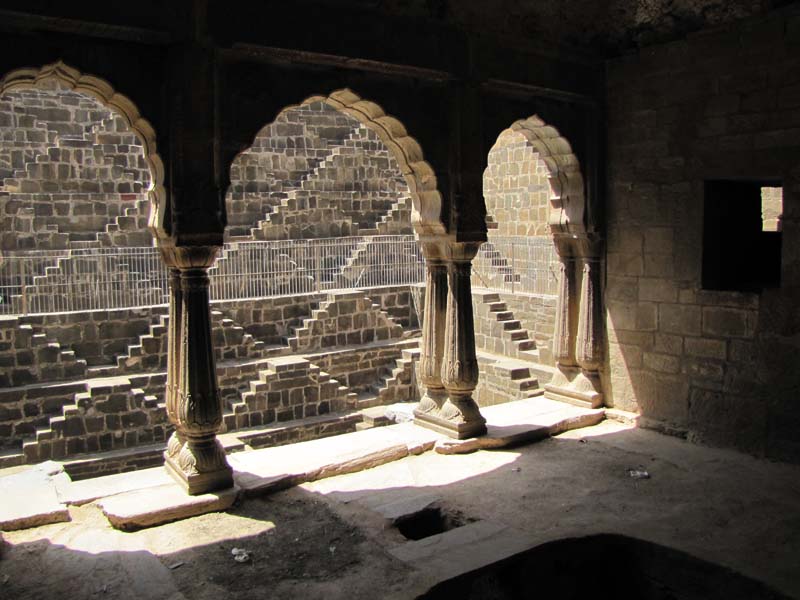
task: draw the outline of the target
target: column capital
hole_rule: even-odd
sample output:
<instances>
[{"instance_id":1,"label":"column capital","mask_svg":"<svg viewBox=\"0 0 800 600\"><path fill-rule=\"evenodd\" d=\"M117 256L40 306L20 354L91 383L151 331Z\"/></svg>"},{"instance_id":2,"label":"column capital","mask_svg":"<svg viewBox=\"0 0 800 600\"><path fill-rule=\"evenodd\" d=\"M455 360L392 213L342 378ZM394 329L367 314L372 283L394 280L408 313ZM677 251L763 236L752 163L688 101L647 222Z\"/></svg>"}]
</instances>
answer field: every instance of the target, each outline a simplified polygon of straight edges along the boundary
<instances>
[{"instance_id":1,"label":"column capital","mask_svg":"<svg viewBox=\"0 0 800 600\"><path fill-rule=\"evenodd\" d=\"M196 269L207 269L212 266L220 250L220 246L213 245L201 246L181 246L159 245L159 250L164 260L168 267L181 270Z\"/></svg>"},{"instance_id":2,"label":"column capital","mask_svg":"<svg viewBox=\"0 0 800 600\"><path fill-rule=\"evenodd\" d=\"M483 242L477 241L472 241L468 242L451 242L446 245L446 258L449 262L470 264L478 252L480 247Z\"/></svg>"}]
</instances>

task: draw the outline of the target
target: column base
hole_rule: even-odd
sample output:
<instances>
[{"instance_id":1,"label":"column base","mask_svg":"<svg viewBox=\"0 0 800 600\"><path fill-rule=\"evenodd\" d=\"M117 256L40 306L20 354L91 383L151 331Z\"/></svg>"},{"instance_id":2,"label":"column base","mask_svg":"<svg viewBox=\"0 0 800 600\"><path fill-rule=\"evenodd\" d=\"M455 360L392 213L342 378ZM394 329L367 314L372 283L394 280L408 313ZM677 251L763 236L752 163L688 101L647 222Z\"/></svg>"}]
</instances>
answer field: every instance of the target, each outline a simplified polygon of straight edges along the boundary
<instances>
[{"instance_id":1,"label":"column base","mask_svg":"<svg viewBox=\"0 0 800 600\"><path fill-rule=\"evenodd\" d=\"M559 366L552 381L545 385L545 398L563 402L586 408L599 408L603 406L603 396L598 372L587 372L577 367L567 367Z\"/></svg>"},{"instance_id":2,"label":"column base","mask_svg":"<svg viewBox=\"0 0 800 600\"><path fill-rule=\"evenodd\" d=\"M443 434L449 437L460 440L484 435L487 431L485 419L466 421L453 421L442 417L434 413L428 413L414 410L414 423L420 426Z\"/></svg>"},{"instance_id":3,"label":"column base","mask_svg":"<svg viewBox=\"0 0 800 600\"><path fill-rule=\"evenodd\" d=\"M229 488L234 485L232 469L225 460L223 465L219 465L214 471L199 472L193 469L188 472L181 468L178 457L170 457L165 451L165 471L190 495L198 495Z\"/></svg>"}]
</instances>

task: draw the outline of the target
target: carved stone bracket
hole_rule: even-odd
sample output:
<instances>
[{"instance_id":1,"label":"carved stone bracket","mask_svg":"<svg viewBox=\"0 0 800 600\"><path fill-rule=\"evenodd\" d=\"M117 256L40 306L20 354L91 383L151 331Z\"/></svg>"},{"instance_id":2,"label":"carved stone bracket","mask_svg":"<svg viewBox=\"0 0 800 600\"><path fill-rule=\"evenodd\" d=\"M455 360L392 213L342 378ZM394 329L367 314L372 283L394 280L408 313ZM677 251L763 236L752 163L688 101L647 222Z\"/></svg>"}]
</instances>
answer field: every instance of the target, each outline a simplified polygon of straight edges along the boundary
<instances>
[{"instance_id":1,"label":"carved stone bracket","mask_svg":"<svg viewBox=\"0 0 800 600\"><path fill-rule=\"evenodd\" d=\"M216 435L222 424L222 404L218 389L211 333L208 269L213 263L219 248L212 246L162 248L162 254L173 273L178 270L180 285L178 292L176 278L173 274L170 311L175 320L170 322L170 336L168 354L169 363L167 393L169 417L176 427L176 432L170 439L165 456L165 468L191 495L200 494L233 486L232 472Z\"/></svg>"},{"instance_id":2,"label":"carved stone bracket","mask_svg":"<svg viewBox=\"0 0 800 600\"><path fill-rule=\"evenodd\" d=\"M486 424L472 395L478 381L478 366L475 349L474 328L470 279L471 263L481 243L464 243L449 243L439 248L433 260L429 259L428 286L426 294L425 321L423 331L423 355L421 359L422 379L426 386L426 393L415 414L415 422L458 439L483 435L486 431ZM445 268L447 280L445 305L442 295ZM438 362L440 366L439 378L434 373ZM444 322L443 340L439 343ZM426 257L430 256L431 248L426 251Z\"/></svg>"}]
</instances>

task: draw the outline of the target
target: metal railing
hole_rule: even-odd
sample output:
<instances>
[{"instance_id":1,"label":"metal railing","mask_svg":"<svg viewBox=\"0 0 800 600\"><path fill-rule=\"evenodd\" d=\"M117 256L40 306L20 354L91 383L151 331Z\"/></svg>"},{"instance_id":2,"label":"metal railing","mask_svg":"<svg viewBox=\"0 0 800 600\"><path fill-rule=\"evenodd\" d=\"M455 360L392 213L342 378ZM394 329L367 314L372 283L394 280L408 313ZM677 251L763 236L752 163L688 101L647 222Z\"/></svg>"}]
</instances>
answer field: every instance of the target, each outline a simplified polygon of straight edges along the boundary
<instances>
[{"instance_id":1,"label":"metal railing","mask_svg":"<svg viewBox=\"0 0 800 600\"><path fill-rule=\"evenodd\" d=\"M338 289L352 289L414 284L424 281L424 263L419 245L413 235L399 235L260 242L240 242L227 244L210 270L212 299L222 300L292 295Z\"/></svg>"},{"instance_id":2,"label":"metal railing","mask_svg":"<svg viewBox=\"0 0 800 600\"><path fill-rule=\"evenodd\" d=\"M559 260L552 239L531 237L500 237L484 243L473 261L473 285L491 289L523 294L548 295L558 295L558 269Z\"/></svg>"},{"instance_id":3,"label":"metal railing","mask_svg":"<svg viewBox=\"0 0 800 600\"><path fill-rule=\"evenodd\" d=\"M45 251L26 251L6 252L0 253L0 314L19 314L65 312L153 305L166 302L167 272L157 248L147 247L130 248L99 248Z\"/></svg>"},{"instance_id":4,"label":"metal railing","mask_svg":"<svg viewBox=\"0 0 800 600\"><path fill-rule=\"evenodd\" d=\"M379 236L326 239L230 243L225 245L213 267L209 270L211 299L224 300L293 295L337 289L351 289L414 284L424 281L424 261L414 236ZM156 247L130 248L7 252L0 254L0 314L29 314L123 308L163 304L168 301L168 272Z\"/></svg>"},{"instance_id":5,"label":"metal railing","mask_svg":"<svg viewBox=\"0 0 800 600\"><path fill-rule=\"evenodd\" d=\"M420 247L413 235L399 235L280 241L226 243L210 273L210 291L212 300L227 300L294 295L338 289L356 289L420 284L425 281L424 262ZM168 271L155 247L135 248L103 248L48 251L21 251L0 253L0 314L29 314L124 308L162 304L168 301ZM517 293L552 295L557 293L557 256L550 240L538 238L503 238L484 243L473 263L473 285Z\"/></svg>"}]
</instances>

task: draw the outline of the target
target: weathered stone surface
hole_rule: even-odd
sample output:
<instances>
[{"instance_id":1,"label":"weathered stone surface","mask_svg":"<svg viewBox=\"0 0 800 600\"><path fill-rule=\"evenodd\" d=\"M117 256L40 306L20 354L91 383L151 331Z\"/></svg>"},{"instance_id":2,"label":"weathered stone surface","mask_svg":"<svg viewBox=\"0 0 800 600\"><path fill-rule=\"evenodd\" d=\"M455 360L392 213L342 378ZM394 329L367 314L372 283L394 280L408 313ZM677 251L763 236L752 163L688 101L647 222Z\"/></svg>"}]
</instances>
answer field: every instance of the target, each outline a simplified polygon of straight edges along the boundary
<instances>
[{"instance_id":1,"label":"weathered stone surface","mask_svg":"<svg viewBox=\"0 0 800 600\"><path fill-rule=\"evenodd\" d=\"M57 481L56 487L60 501L66 504L79 506L93 501L99 498L104 498L123 493L171 484L172 480L162 467L153 468L98 477L76 481Z\"/></svg>"},{"instance_id":2,"label":"weathered stone surface","mask_svg":"<svg viewBox=\"0 0 800 600\"><path fill-rule=\"evenodd\" d=\"M504 524L483 520L436 535L400 545L390 551L393 556L410 565L424 564L443 579L454 577L511 556L531 547L532 540L526 535L516 532Z\"/></svg>"},{"instance_id":3,"label":"weathered stone surface","mask_svg":"<svg viewBox=\"0 0 800 600\"><path fill-rule=\"evenodd\" d=\"M232 455L229 460L234 469L236 483L246 495L258 495L300 483L344 473L358 471L396 460L431 447L440 436L407 423L400 425L367 430L288 446L271 448Z\"/></svg>"},{"instance_id":4,"label":"weathered stone surface","mask_svg":"<svg viewBox=\"0 0 800 600\"><path fill-rule=\"evenodd\" d=\"M189 496L181 486L174 483L126 492L100 500L98 504L114 528L129 531L155 526L177 520L211 512L223 511L230 507L235 501L239 492L237 488L230 488L221 492Z\"/></svg>"},{"instance_id":5,"label":"weathered stone surface","mask_svg":"<svg viewBox=\"0 0 800 600\"><path fill-rule=\"evenodd\" d=\"M435 447L436 452L443 454L455 454L472 452L481 449L499 448L534 442L569 430L595 425L605 418L603 409L586 409L542 398L535 398L487 407L481 411L487 420L487 435L464 440L440 440Z\"/></svg>"},{"instance_id":6,"label":"weathered stone surface","mask_svg":"<svg viewBox=\"0 0 800 600\"><path fill-rule=\"evenodd\" d=\"M22 472L0 478L0 495L3 499L0 509L0 530L12 530L29 528L47 524L69 521L70 517L67 506L60 501L55 486L69 480L61 467L54 463L46 462Z\"/></svg>"}]
</instances>

